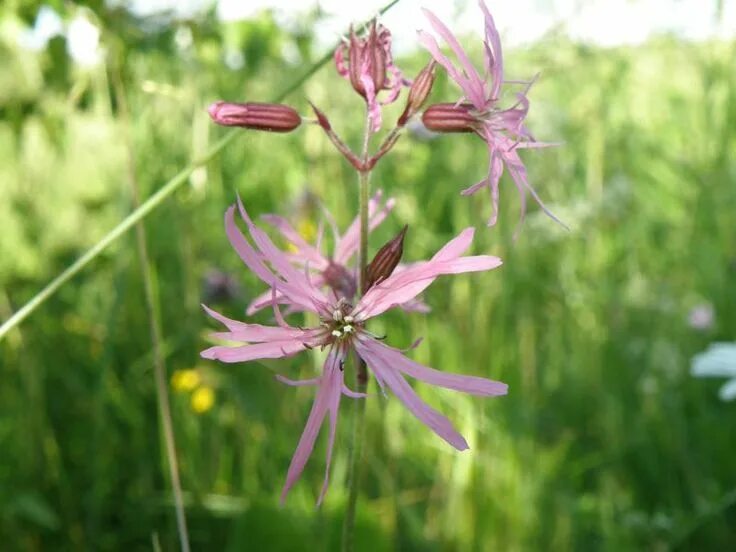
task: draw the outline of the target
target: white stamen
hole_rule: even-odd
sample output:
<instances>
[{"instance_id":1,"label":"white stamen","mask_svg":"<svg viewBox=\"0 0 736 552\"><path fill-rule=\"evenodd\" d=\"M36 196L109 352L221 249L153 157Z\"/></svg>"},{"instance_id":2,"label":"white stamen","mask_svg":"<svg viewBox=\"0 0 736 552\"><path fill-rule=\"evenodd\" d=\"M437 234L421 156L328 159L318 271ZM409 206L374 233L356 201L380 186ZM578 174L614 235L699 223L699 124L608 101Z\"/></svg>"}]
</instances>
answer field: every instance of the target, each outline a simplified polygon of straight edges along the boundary
<instances>
[{"instance_id":1,"label":"white stamen","mask_svg":"<svg viewBox=\"0 0 736 552\"><path fill-rule=\"evenodd\" d=\"M354 331L354 327L353 326L348 324L343 327L343 332L346 334L351 333Z\"/></svg>"},{"instance_id":2,"label":"white stamen","mask_svg":"<svg viewBox=\"0 0 736 552\"><path fill-rule=\"evenodd\" d=\"M348 315L344 317L344 321L349 324L353 322L354 320L353 316L349 315Z\"/></svg>"},{"instance_id":3,"label":"white stamen","mask_svg":"<svg viewBox=\"0 0 736 552\"><path fill-rule=\"evenodd\" d=\"M331 332L332 336L339 338L342 337L342 332L338 330L334 330Z\"/></svg>"},{"instance_id":4,"label":"white stamen","mask_svg":"<svg viewBox=\"0 0 736 552\"><path fill-rule=\"evenodd\" d=\"M338 322L342 320L343 319L343 315L342 311L338 309L338 310L333 311L333 312L332 316L334 321Z\"/></svg>"}]
</instances>

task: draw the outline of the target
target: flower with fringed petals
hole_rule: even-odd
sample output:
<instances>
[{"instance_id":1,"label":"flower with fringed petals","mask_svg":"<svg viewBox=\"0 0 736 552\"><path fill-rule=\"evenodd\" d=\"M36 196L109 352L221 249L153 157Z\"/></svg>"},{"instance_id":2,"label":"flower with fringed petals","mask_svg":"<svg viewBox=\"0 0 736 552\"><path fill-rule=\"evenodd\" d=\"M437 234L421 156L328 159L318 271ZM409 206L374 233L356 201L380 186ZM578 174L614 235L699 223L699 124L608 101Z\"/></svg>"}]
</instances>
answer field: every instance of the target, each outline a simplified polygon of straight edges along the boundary
<instances>
[{"instance_id":1,"label":"flower with fringed petals","mask_svg":"<svg viewBox=\"0 0 736 552\"><path fill-rule=\"evenodd\" d=\"M343 297L349 301L353 301L357 288L357 270L350 264L356 254L359 246L360 219L356 216L344 234L340 234L330 213L325 210L325 214L333 229L334 241L334 253L330 257L324 254L321 245L322 240L318 238L316 246L308 243L292 225L283 217L271 214L262 215L261 219L276 228L293 250L289 255L289 260L295 267L309 271L310 280L314 286L332 291L338 300ZM382 193L379 189L369 202L368 211L369 232L374 230L384 221L395 205L394 197L383 202ZM274 291L270 289L251 301L245 313L251 315L266 307L270 306L273 300ZM415 298L401 305L403 310L426 313L430 311L429 307L419 299ZM275 296L277 303L288 305L288 313L301 311L300 306L290 304L286 295L276 292ZM395 270L399 272L405 269L405 265L398 265Z\"/></svg>"},{"instance_id":2,"label":"flower with fringed petals","mask_svg":"<svg viewBox=\"0 0 736 552\"><path fill-rule=\"evenodd\" d=\"M564 226L562 222L550 212L529 182L526 169L518 153L520 149L539 148L551 146L556 144L537 142L524 124L529 108L528 91L535 80L523 82L504 81L503 57L500 38L492 17L483 1L479 0L485 23L485 74L481 75L471 62L467 54L451 31L429 10L424 10L426 16L435 32L444 40L456 56L458 63L454 63L443 54L435 38L427 32L419 30L419 41L462 90L464 96L455 103L445 103L430 105L423 114L422 119L427 128L436 132L464 132L475 133L486 143L489 156L488 172L485 178L462 191L462 195L471 195L483 188L489 189L492 205L492 213L487 223L489 227L497 222L499 203L499 182L505 166L511 176L519 192L521 200L521 221L526 213L526 192L530 194L548 216ZM524 85L521 91L516 93L516 102L510 107L500 108L501 88L505 82Z\"/></svg>"},{"instance_id":3,"label":"flower with fringed petals","mask_svg":"<svg viewBox=\"0 0 736 552\"><path fill-rule=\"evenodd\" d=\"M492 270L501 265L501 259L491 256L462 256L473 240L473 228L465 229L436 253L430 260L414 263L403 270L381 278L353 305L344 298L336 299L315 286L307 273L294 267L287 254L276 247L265 232L255 225L239 200L238 209L248 228L250 240L246 238L235 222L235 206L230 206L225 215L226 232L232 245L248 268L276 292L288 297L289 302L317 315L321 323L312 329L289 326L273 300L273 307L278 326L265 326L232 320L206 307L208 314L226 326L227 330L213 336L243 344L239 346L213 346L201 352L202 357L229 363L289 357L305 350L318 347L329 350L322 374L315 378L297 381L278 376L279 381L296 386L317 386L317 393L304 430L291 461L282 493L282 501L300 476L313 449L325 417L330 418L324 483L317 502L322 502L328 486L330 463L335 440L339 406L342 395L362 400L366 395L353 392L344 383L344 362L351 351L355 351L368 365L382 389L388 389L422 422L458 450L468 449L468 444L447 418L422 401L406 380L405 375L436 386L480 396L506 395L507 384L479 377L445 373L420 364L408 358L400 350L384 344L364 327L368 320L416 297L441 275Z\"/></svg>"}]
</instances>

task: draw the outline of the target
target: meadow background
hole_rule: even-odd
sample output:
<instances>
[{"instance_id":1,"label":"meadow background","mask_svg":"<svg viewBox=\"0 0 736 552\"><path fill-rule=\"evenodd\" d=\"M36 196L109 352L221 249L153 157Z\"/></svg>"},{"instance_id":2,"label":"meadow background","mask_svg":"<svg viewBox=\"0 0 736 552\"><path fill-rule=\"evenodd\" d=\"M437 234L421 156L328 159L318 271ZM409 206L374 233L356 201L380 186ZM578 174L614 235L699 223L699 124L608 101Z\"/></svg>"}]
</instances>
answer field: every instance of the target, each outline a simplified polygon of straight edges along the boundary
<instances>
[{"instance_id":1,"label":"meadow background","mask_svg":"<svg viewBox=\"0 0 736 552\"><path fill-rule=\"evenodd\" d=\"M486 400L420 386L420 394L455 421L472 446L459 455L430 433L395 400L373 396L368 403L366 466L358 517L358 550L736 550L736 404L717 400L719 381L692 379L689 360L711 342L736 338L736 40L686 43L672 36L658 36L639 46L604 48L576 44L553 32L538 43L508 52L507 73L512 79L543 72L531 95L530 127L539 139L564 142L563 147L524 153L531 180L552 210L572 228L566 232L533 206L516 242L512 240L520 205L511 181L503 180L500 225L488 231L483 224L491 209L487 197L460 198L458 192L486 172L485 146L471 136L405 137L376 171L372 185L397 198L399 206L370 242L372 250L409 223L405 260L424 259L467 224L479 226L474 251L503 256L505 266L488 274L440 279L424 296L435 312L427 316L393 313L372 327L399 347L425 336L413 358L441 369L501 379L511 385L508 397ZM147 270L155 286L190 534L194 550L319 550L337 547L345 501L349 410L343 406L330 492L320 511L313 506L324 472L323 438L284 508L278 506L278 494L312 400L312 391L284 387L273 373L308 374L320 364L317 353L275 363L223 365L199 359L213 325L199 306L204 301L236 319L262 287L245 269L225 238L221 216L238 192L252 213L274 212L294 219L306 236L313 236L322 200L344 228L358 205L355 176L316 127L285 135L244 132L145 220L150 261L142 266L132 230L0 342L0 547L4 550L141 550L177 548L175 520L157 412L150 329L142 275ZM190 19L140 18L100 2L49 2L67 20L82 12L102 30L103 61L86 68L70 61L62 36L38 52L20 48L14 38L37 17L38 3L11 1L0 6L0 321L5 319L133 210L132 182L147 197L225 134L211 123L204 108L213 100L273 99L324 53L311 31L317 11L295 28L281 28L267 12L248 21L219 23L210 11ZM307 114L306 96L324 108L347 142L359 142L361 101L327 64L286 100ZM705 304L714 307L714 323L698 330L687 321L692 308ZM420 69L428 57L420 51L398 60L410 76ZM454 99L456 89L441 76L432 95L435 102ZM245 63L236 71L223 64L224 54L237 51Z\"/></svg>"}]
</instances>

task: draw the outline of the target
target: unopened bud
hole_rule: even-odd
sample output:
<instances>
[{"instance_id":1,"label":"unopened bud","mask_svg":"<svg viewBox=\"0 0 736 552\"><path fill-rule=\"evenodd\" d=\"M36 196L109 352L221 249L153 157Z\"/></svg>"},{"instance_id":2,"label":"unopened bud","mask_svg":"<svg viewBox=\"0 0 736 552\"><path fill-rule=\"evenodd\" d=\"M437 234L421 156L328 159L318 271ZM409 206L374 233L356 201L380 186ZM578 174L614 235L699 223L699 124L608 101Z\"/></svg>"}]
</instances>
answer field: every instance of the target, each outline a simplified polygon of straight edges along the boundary
<instances>
[{"instance_id":1,"label":"unopened bud","mask_svg":"<svg viewBox=\"0 0 736 552\"><path fill-rule=\"evenodd\" d=\"M221 101L212 104L208 107L208 112L215 123L225 126L235 126L258 130L277 132L291 132L301 124L301 117L294 109L286 105L278 104L252 102L244 103L233 103Z\"/></svg>"},{"instance_id":2,"label":"unopened bud","mask_svg":"<svg viewBox=\"0 0 736 552\"><path fill-rule=\"evenodd\" d=\"M317 118L319 125L326 131L331 131L331 125L326 115L313 104L309 102Z\"/></svg>"},{"instance_id":3,"label":"unopened bud","mask_svg":"<svg viewBox=\"0 0 736 552\"><path fill-rule=\"evenodd\" d=\"M356 284L355 279L351 273L343 266L332 262L330 262L326 269L322 272L322 276L325 282L335 293L339 297L343 297L349 300L353 298L356 292ZM340 314L340 318L347 313L338 311Z\"/></svg>"},{"instance_id":4,"label":"unopened bud","mask_svg":"<svg viewBox=\"0 0 736 552\"><path fill-rule=\"evenodd\" d=\"M376 283L389 277L393 272L400 261L403 254L403 242L408 226L404 226L404 228L393 238L380 248L366 269L366 277L365 292Z\"/></svg>"},{"instance_id":5,"label":"unopened bud","mask_svg":"<svg viewBox=\"0 0 736 552\"><path fill-rule=\"evenodd\" d=\"M471 112L472 106L469 104L440 103L429 106L422 115L422 121L427 129L435 132L446 133L461 133L474 132L477 125L477 119Z\"/></svg>"},{"instance_id":6,"label":"unopened bud","mask_svg":"<svg viewBox=\"0 0 736 552\"><path fill-rule=\"evenodd\" d=\"M433 59L422 70L414 80L409 90L406 106L404 111L398 120L397 125L403 127L410 118L419 111L431 92L434 83L435 75L435 63Z\"/></svg>"}]
</instances>

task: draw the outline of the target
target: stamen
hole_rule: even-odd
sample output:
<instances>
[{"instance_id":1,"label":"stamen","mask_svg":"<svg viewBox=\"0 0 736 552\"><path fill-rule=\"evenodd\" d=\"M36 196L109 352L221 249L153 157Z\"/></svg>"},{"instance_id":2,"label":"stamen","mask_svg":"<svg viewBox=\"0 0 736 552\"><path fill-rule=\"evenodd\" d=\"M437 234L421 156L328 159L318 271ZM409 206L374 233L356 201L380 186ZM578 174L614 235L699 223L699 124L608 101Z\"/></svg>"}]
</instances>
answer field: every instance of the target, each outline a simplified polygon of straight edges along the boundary
<instances>
[{"instance_id":1,"label":"stamen","mask_svg":"<svg viewBox=\"0 0 736 552\"><path fill-rule=\"evenodd\" d=\"M354 320L353 316L349 315L345 315L347 316L344 316L344 321L349 324L353 322Z\"/></svg>"},{"instance_id":2,"label":"stamen","mask_svg":"<svg viewBox=\"0 0 736 552\"><path fill-rule=\"evenodd\" d=\"M343 332L346 334L353 333L354 331L354 327L351 325L348 324L343 327Z\"/></svg>"},{"instance_id":3,"label":"stamen","mask_svg":"<svg viewBox=\"0 0 736 552\"><path fill-rule=\"evenodd\" d=\"M331 332L331 335L338 338L342 337L342 333L341 331L336 329Z\"/></svg>"}]
</instances>

